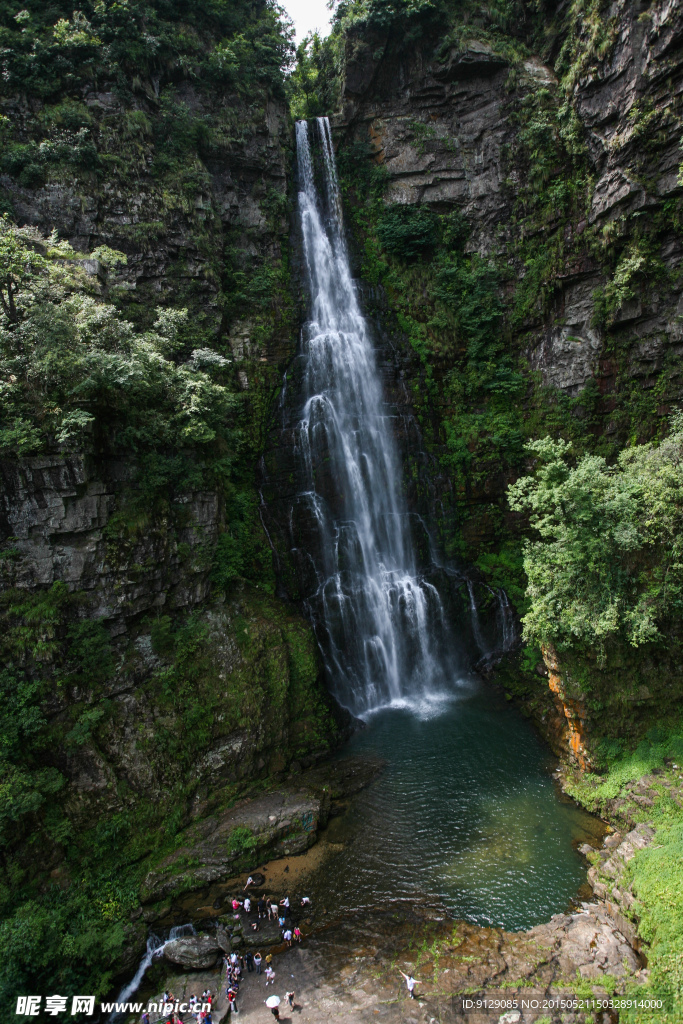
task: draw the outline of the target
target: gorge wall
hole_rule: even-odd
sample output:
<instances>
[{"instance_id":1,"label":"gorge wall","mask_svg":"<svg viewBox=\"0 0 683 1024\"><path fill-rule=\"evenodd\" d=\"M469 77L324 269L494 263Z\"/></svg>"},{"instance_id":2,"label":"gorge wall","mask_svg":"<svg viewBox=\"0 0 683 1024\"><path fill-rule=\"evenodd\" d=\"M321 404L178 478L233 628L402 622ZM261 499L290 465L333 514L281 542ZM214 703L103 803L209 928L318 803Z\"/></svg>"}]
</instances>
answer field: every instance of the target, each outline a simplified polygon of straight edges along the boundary
<instances>
[{"instance_id":1,"label":"gorge wall","mask_svg":"<svg viewBox=\"0 0 683 1024\"><path fill-rule=\"evenodd\" d=\"M143 954L155 898L140 886L150 869L182 843L183 830L199 818L207 829L241 796L310 764L340 741L348 722L326 694L313 632L298 610L277 598L273 556L262 522L255 474L273 399L297 343L297 296L289 274L289 196L292 138L281 73L289 47L276 16L266 4L231 4L229 12L198 5L71 6L30 3L2 10L4 76L1 99L0 201L6 217L3 244L20 253L2 296L9 302L14 280L19 313L3 320L0 527L4 723L1 898L8 957L0 975L2 995L62 988L106 994ZM224 875L250 844L251 830L240 824L220 837ZM161 343L148 344L160 309L185 310ZM220 399L215 428L201 429L203 395ZM40 349L56 355L51 369L28 361ZM157 367L167 375L159 390L147 389ZM58 427L78 407L76 433ZM291 813L277 839L301 827ZM34 323L30 350L16 337ZM71 311L60 329L54 326L69 302ZM172 398L178 372L186 383ZM180 418L170 422L168 398ZM41 259L36 275L22 272Z\"/></svg>"},{"instance_id":2,"label":"gorge wall","mask_svg":"<svg viewBox=\"0 0 683 1024\"><path fill-rule=\"evenodd\" d=\"M429 483L421 486L419 470L409 474L418 504L454 566L474 566L482 615L492 608L491 589L504 588L521 614L527 609L520 548L529 523L508 505L507 486L535 466L524 442L548 434L570 440L576 456L592 453L612 462L622 447L654 437L681 399L681 111L683 21L675 4L596 4L546 5L539 13L521 5L508 21L497 9L468 5L458 14L393 17L349 12L330 48L343 71L331 92L338 111L333 120L354 236L357 270L372 286L366 298L382 333L403 362L399 374L419 426L421 455L432 460ZM512 672L509 659L498 678L525 703L556 749L588 766L602 736L638 735L680 700L680 640L674 627L666 644L636 649L614 637L601 654L584 643L559 651L528 644ZM331 58L318 56L319 77L308 103L330 102L320 84Z\"/></svg>"}]
</instances>

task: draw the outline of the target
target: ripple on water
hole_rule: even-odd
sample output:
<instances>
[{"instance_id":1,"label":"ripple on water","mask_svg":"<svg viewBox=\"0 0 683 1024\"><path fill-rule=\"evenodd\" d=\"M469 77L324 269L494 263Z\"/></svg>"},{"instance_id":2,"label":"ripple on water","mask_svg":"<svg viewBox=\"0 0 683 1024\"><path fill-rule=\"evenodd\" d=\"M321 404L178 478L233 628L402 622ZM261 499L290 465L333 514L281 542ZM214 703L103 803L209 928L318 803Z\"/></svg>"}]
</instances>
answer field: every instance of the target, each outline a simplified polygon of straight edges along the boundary
<instances>
[{"instance_id":1,"label":"ripple on water","mask_svg":"<svg viewBox=\"0 0 683 1024\"><path fill-rule=\"evenodd\" d=\"M377 781L354 799L346 814L332 821L325 839L344 846L331 853L311 881L329 912L367 912L380 905L415 903L446 910L454 917L513 930L528 928L567 908L586 878L586 868L575 847L601 834L601 824L560 794L550 775L549 754L526 720L485 687L472 687L455 698L423 702L418 706L391 706L367 717L367 726L342 753L374 753L387 760L387 768Z\"/></svg>"}]
</instances>

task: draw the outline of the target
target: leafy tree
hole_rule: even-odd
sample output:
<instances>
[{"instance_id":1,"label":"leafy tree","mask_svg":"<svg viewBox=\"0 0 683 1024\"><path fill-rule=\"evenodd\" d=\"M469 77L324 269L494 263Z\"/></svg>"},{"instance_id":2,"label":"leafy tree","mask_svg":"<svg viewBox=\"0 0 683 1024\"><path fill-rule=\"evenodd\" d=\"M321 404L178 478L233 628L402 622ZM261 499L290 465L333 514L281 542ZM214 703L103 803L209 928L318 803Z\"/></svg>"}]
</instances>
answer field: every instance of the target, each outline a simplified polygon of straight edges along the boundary
<instances>
[{"instance_id":1,"label":"leafy tree","mask_svg":"<svg viewBox=\"0 0 683 1024\"><path fill-rule=\"evenodd\" d=\"M4 399L0 416L0 451L22 455L55 445L80 445L94 430L96 443L133 452L206 444L228 434L226 425L235 400L224 374L229 361L213 350L188 348L184 335L188 311L159 308L153 329L140 332L111 305L92 294L87 274L80 268L78 254L54 236L47 240L25 237L5 220L0 242L7 284L0 321L0 393ZM126 257L104 246L92 253L105 265L112 266ZM19 288L24 288L22 307L16 304ZM38 256L32 246L40 246L46 254Z\"/></svg>"},{"instance_id":2,"label":"leafy tree","mask_svg":"<svg viewBox=\"0 0 683 1024\"><path fill-rule=\"evenodd\" d=\"M296 119L305 119L330 114L338 105L339 77L338 72L343 50L341 35L331 35L322 40L317 32L308 34L298 46L296 52L296 64L292 73L287 80L287 90L292 116Z\"/></svg>"},{"instance_id":3,"label":"leafy tree","mask_svg":"<svg viewBox=\"0 0 683 1024\"><path fill-rule=\"evenodd\" d=\"M19 317L16 298L23 285L36 275L44 271L47 265L46 259L30 245L28 239L21 237L16 228L5 215L0 222L0 300L4 314L10 324L17 324Z\"/></svg>"},{"instance_id":4,"label":"leafy tree","mask_svg":"<svg viewBox=\"0 0 683 1024\"><path fill-rule=\"evenodd\" d=\"M509 488L509 503L512 510L527 513L538 538L526 542L524 561L531 607L523 619L526 638L542 642L553 642L560 650L579 643L604 648L606 643L620 639L634 645L664 641L669 632L676 629L683 603L683 414L673 417L671 434L659 444L650 443L623 450L612 467L601 456L585 455L573 468L569 463L571 444L546 438L527 444L527 450L537 461L536 469Z\"/></svg>"}]
</instances>

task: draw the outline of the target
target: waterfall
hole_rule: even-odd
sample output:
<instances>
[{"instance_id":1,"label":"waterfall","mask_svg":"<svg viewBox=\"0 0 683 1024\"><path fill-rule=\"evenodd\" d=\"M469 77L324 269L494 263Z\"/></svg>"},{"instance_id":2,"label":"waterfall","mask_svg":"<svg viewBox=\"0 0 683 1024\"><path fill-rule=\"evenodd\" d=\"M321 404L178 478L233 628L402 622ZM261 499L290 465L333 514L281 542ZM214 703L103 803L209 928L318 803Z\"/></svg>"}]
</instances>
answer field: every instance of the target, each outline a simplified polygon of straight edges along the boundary
<instances>
[{"instance_id":1,"label":"waterfall","mask_svg":"<svg viewBox=\"0 0 683 1024\"><path fill-rule=\"evenodd\" d=\"M128 1002L138 989L147 970L154 960L160 956L166 943L186 935L196 935L194 925L190 924L175 926L170 929L169 938L165 941L153 933L148 936L146 951L138 966L136 973L130 982L122 988L116 1001L119 1005ZM109 1015L109 1022L113 1022L124 1014L115 1010Z\"/></svg>"},{"instance_id":2,"label":"waterfall","mask_svg":"<svg viewBox=\"0 0 683 1024\"><path fill-rule=\"evenodd\" d=\"M481 625L472 582L468 580L467 587L469 596L471 620L473 635L479 652L483 655L487 654L488 648L482 632Z\"/></svg>"},{"instance_id":3,"label":"waterfall","mask_svg":"<svg viewBox=\"0 0 683 1024\"><path fill-rule=\"evenodd\" d=\"M513 608L505 591L501 588L497 593L497 627L501 638L500 647L502 653L506 653L512 650L516 645L518 638Z\"/></svg>"},{"instance_id":4,"label":"waterfall","mask_svg":"<svg viewBox=\"0 0 683 1024\"><path fill-rule=\"evenodd\" d=\"M340 193L328 118L318 118L315 124L296 123L299 188L298 201L310 314L302 334L303 374L303 402L294 440L300 482L297 500L301 516L311 524L313 541L300 556L313 562L313 586L307 598L333 688L340 702L358 716L390 704L414 706L428 700L441 699L453 690L452 645L439 594L417 569L401 481L401 465L392 429L392 417L385 404L369 328L358 301L345 244ZM316 186L316 171L322 187Z\"/></svg>"}]
</instances>

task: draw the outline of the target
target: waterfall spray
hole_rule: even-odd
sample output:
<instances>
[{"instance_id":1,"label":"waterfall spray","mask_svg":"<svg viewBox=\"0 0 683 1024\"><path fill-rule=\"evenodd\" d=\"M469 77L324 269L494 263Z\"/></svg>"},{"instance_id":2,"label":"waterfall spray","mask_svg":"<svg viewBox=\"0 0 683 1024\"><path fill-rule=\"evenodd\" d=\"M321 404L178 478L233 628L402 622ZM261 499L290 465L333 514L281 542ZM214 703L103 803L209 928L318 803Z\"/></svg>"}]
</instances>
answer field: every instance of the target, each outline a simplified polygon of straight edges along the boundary
<instances>
[{"instance_id":1,"label":"waterfall spray","mask_svg":"<svg viewBox=\"0 0 683 1024\"><path fill-rule=\"evenodd\" d=\"M302 484L298 497L317 533L318 545L315 561L316 590L308 599L333 687L340 702L358 716L390 704L413 704L442 697L453 690L452 645L439 594L417 571L401 480L401 467L389 412L384 401L368 324L360 309L346 251L340 195L329 121L319 117L314 126L300 121L296 126L299 185L298 201L311 315L303 331L304 401L294 443ZM321 161L322 189L316 187L311 134L316 132Z\"/></svg>"},{"instance_id":2,"label":"waterfall spray","mask_svg":"<svg viewBox=\"0 0 683 1024\"><path fill-rule=\"evenodd\" d=\"M169 939L164 941L153 933L148 936L146 951L132 980L122 988L116 1001L120 1005L128 1002L137 991L147 970L154 960L161 956L166 943L187 935L197 935L194 926L189 923L170 928ZM124 1015L116 1010L110 1014L108 1021L112 1024Z\"/></svg>"}]
</instances>

